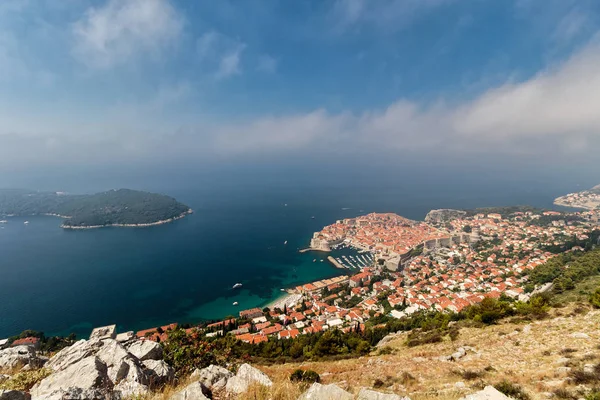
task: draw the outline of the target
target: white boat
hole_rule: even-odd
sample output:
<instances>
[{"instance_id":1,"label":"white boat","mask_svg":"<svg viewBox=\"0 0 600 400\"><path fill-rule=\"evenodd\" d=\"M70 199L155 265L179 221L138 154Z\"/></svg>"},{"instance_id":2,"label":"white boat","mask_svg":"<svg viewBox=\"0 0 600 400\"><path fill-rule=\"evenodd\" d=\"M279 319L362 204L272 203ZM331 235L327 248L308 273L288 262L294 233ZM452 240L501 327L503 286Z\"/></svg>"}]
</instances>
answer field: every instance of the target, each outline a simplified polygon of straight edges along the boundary
<instances>
[{"instance_id":1,"label":"white boat","mask_svg":"<svg viewBox=\"0 0 600 400\"><path fill-rule=\"evenodd\" d=\"M9 222L6 220L0 220L0 224L5 224Z\"/></svg>"},{"instance_id":2,"label":"white boat","mask_svg":"<svg viewBox=\"0 0 600 400\"><path fill-rule=\"evenodd\" d=\"M280 289L281 292L285 292L285 289L281 288L283 289Z\"/></svg>"},{"instance_id":3,"label":"white boat","mask_svg":"<svg viewBox=\"0 0 600 400\"><path fill-rule=\"evenodd\" d=\"M235 284L234 284L232 288L235 289L242 287L242 284L241 283L237 283Z\"/></svg>"},{"instance_id":4,"label":"white boat","mask_svg":"<svg viewBox=\"0 0 600 400\"><path fill-rule=\"evenodd\" d=\"M313 262L316 262L316 259L313 259Z\"/></svg>"},{"instance_id":5,"label":"white boat","mask_svg":"<svg viewBox=\"0 0 600 400\"><path fill-rule=\"evenodd\" d=\"M288 240L284 241L284 245L287 245L288 241L286 241Z\"/></svg>"},{"instance_id":6,"label":"white boat","mask_svg":"<svg viewBox=\"0 0 600 400\"><path fill-rule=\"evenodd\" d=\"M238 302L233 302L233 306L237 306L238 304Z\"/></svg>"},{"instance_id":7,"label":"white boat","mask_svg":"<svg viewBox=\"0 0 600 400\"><path fill-rule=\"evenodd\" d=\"M25 221L24 224L27 225L29 224L29 221Z\"/></svg>"}]
</instances>

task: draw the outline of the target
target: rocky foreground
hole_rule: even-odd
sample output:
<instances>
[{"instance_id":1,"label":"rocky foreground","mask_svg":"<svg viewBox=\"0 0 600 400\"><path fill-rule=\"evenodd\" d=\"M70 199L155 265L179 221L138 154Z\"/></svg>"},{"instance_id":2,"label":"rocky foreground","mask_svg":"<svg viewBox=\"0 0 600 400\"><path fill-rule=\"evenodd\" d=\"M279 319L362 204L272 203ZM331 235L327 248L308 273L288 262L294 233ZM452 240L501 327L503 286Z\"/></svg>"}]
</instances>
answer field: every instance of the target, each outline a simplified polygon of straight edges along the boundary
<instances>
[{"instance_id":1,"label":"rocky foreground","mask_svg":"<svg viewBox=\"0 0 600 400\"><path fill-rule=\"evenodd\" d=\"M128 343L121 343L113 339L80 340L49 358L38 355L32 346L18 346L0 350L0 371L12 371L10 375L0 375L0 382L10 382L24 373L38 371L41 379L30 388L28 392L15 390L0 390L0 400L66 400L133 399L152 398L156 390L163 390L171 385L167 398L172 400L239 399L247 398L246 393L251 389L258 387L270 388L274 383L267 375L249 364L240 365L235 374L223 367L212 365L206 368L196 370L185 381L177 386L173 370L162 358L162 345L148 340L135 340ZM305 400L337 399L386 400L406 400L410 398L363 388L355 395L334 384L313 383L298 399ZM492 387L486 387L482 392L464 397L471 400L490 399L509 399Z\"/></svg>"}]
</instances>

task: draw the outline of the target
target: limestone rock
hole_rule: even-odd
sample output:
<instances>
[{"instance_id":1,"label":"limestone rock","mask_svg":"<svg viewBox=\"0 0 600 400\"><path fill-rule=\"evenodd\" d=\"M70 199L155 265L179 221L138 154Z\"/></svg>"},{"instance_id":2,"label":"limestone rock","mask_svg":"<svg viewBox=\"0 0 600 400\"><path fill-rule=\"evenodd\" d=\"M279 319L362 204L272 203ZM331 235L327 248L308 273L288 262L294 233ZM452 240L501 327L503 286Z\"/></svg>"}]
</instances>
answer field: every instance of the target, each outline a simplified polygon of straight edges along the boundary
<instances>
[{"instance_id":1,"label":"limestone rock","mask_svg":"<svg viewBox=\"0 0 600 400\"><path fill-rule=\"evenodd\" d=\"M78 362L86 358L96 354L103 344L102 341L92 341L80 340L71 346L63 349L53 356L45 366L52 369L55 371L61 371Z\"/></svg>"},{"instance_id":2,"label":"limestone rock","mask_svg":"<svg viewBox=\"0 0 600 400\"><path fill-rule=\"evenodd\" d=\"M141 363L146 369L145 373L149 378L149 383L150 387L154 387L160 385L173 381L174 377L174 372L170 365L168 365L165 361L161 360L146 360Z\"/></svg>"},{"instance_id":3,"label":"limestone rock","mask_svg":"<svg viewBox=\"0 0 600 400\"><path fill-rule=\"evenodd\" d=\"M584 333L580 332L576 332L569 335L569 336L573 338L584 339L590 339L590 336Z\"/></svg>"},{"instance_id":4,"label":"limestone rock","mask_svg":"<svg viewBox=\"0 0 600 400\"><path fill-rule=\"evenodd\" d=\"M411 400L407 397L402 397L398 395L394 394L390 394L382 393L368 389L362 388L357 396L357 400Z\"/></svg>"},{"instance_id":5,"label":"limestone rock","mask_svg":"<svg viewBox=\"0 0 600 400\"><path fill-rule=\"evenodd\" d=\"M466 396L460 400L510 400L512 399L500 392L492 386L486 386L483 390Z\"/></svg>"},{"instance_id":6,"label":"limestone rock","mask_svg":"<svg viewBox=\"0 0 600 400\"><path fill-rule=\"evenodd\" d=\"M334 384L324 385L318 383L314 383L307 391L300 396L298 400L352 400L353 396L339 387Z\"/></svg>"},{"instance_id":7,"label":"limestone rock","mask_svg":"<svg viewBox=\"0 0 600 400\"><path fill-rule=\"evenodd\" d=\"M266 386L272 386L272 382L266 374L248 364L242 364L239 368L237 374L229 379L227 382L226 387L227 392L237 394L247 391L248 387L253 384L256 383Z\"/></svg>"},{"instance_id":8,"label":"limestone rock","mask_svg":"<svg viewBox=\"0 0 600 400\"><path fill-rule=\"evenodd\" d=\"M209 400L209 398L205 396L206 388L199 382L194 382L179 392L172 396L169 400Z\"/></svg>"},{"instance_id":9,"label":"limestone rock","mask_svg":"<svg viewBox=\"0 0 600 400\"><path fill-rule=\"evenodd\" d=\"M0 351L0 370L17 370L29 365L33 368L38 368L44 365L44 360L37 356L35 349L29 346L16 346L14 347L10 347Z\"/></svg>"},{"instance_id":10,"label":"limestone rock","mask_svg":"<svg viewBox=\"0 0 600 400\"><path fill-rule=\"evenodd\" d=\"M141 361L148 360L162 360L163 350L160 344L150 340L139 340L127 345L127 350L133 355Z\"/></svg>"},{"instance_id":11,"label":"limestone rock","mask_svg":"<svg viewBox=\"0 0 600 400\"><path fill-rule=\"evenodd\" d=\"M96 389L66 388L68 389L64 389L58 390L48 395L40 397L36 397L35 400L121 400L120 393L105 393L104 391Z\"/></svg>"},{"instance_id":12,"label":"limestone rock","mask_svg":"<svg viewBox=\"0 0 600 400\"><path fill-rule=\"evenodd\" d=\"M112 382L119 382L127 377L130 371L130 366L132 363L127 362L132 360L132 358L122 345L114 339L108 339L101 341L102 345L95 354L107 367L108 372L108 376Z\"/></svg>"},{"instance_id":13,"label":"limestone rock","mask_svg":"<svg viewBox=\"0 0 600 400\"><path fill-rule=\"evenodd\" d=\"M112 389L113 385L108 377L107 370L107 366L97 357L91 356L47 377L37 384L31 389L31 393L36 400L39 397L44 398L56 392L70 388L91 389L96 389L102 393L108 394Z\"/></svg>"},{"instance_id":14,"label":"limestone rock","mask_svg":"<svg viewBox=\"0 0 600 400\"><path fill-rule=\"evenodd\" d=\"M205 386L212 391L224 389L229 379L234 376L231 372L224 368L214 365L209 366L200 370L196 370L192 373L191 378L200 382Z\"/></svg>"},{"instance_id":15,"label":"limestone rock","mask_svg":"<svg viewBox=\"0 0 600 400\"><path fill-rule=\"evenodd\" d=\"M32 398L31 397L28 393L14 390L0 390L0 400L29 400Z\"/></svg>"}]
</instances>

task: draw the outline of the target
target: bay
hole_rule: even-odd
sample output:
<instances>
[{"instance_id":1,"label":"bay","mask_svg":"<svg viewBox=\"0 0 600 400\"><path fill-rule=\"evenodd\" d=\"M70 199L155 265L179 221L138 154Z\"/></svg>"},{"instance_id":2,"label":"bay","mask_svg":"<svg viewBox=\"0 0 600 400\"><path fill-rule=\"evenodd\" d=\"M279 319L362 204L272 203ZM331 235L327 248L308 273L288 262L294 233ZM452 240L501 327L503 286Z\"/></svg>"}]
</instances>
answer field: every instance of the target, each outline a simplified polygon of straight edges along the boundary
<instances>
[{"instance_id":1,"label":"bay","mask_svg":"<svg viewBox=\"0 0 600 400\"><path fill-rule=\"evenodd\" d=\"M16 334L25 329L41 330L49 334L70 334L87 335L93 327L116 323L120 331L144 329L172 322L195 322L220 318L247 308L265 305L281 295L280 289L345 273L320 260L326 256L315 253L298 253L298 249L306 247L313 233L338 219L355 216L369 212L395 212L408 218L421 219L432 208L461 208L523 204L551 207L553 197L564 192L564 187L506 181L498 182L461 180L458 176L455 180L421 181L339 182L290 184L248 183L212 185L191 182L158 184L143 189L167 193L192 207L196 213L174 223L148 228L111 228L77 231L61 230L59 219L52 217L14 217L0 229L0 338ZM243 283L242 289L231 289L236 282Z\"/></svg>"}]
</instances>

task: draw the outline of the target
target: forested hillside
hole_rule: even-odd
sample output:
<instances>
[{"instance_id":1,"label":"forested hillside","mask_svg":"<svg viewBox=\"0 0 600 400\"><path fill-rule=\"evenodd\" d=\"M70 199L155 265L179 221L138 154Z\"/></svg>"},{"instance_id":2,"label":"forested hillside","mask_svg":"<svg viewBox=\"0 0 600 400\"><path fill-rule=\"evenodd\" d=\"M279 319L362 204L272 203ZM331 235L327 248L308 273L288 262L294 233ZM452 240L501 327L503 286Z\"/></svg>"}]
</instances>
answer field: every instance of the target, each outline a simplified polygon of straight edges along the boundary
<instances>
[{"instance_id":1,"label":"forested hillside","mask_svg":"<svg viewBox=\"0 0 600 400\"><path fill-rule=\"evenodd\" d=\"M126 189L112 190L90 195L70 195L52 192L36 192L24 190L8 189L0 191L0 215L12 215L25 216L30 215L53 214L68 217L63 223L63 227L81 227L92 226L150 224L178 217L189 211L189 207L168 196L164 195Z\"/></svg>"}]
</instances>

